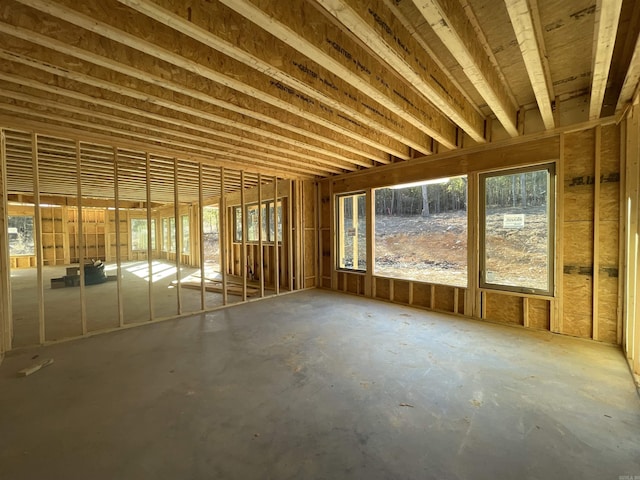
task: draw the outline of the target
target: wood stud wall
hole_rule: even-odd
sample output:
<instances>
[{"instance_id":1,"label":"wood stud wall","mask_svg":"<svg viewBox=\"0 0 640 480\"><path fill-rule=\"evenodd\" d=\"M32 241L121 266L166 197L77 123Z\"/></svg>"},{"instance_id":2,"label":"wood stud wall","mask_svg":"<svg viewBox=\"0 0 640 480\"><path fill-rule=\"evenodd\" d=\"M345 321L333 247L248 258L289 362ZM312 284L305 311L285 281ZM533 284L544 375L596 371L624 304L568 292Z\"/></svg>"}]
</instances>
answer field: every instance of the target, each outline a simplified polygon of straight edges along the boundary
<instances>
[{"instance_id":1,"label":"wood stud wall","mask_svg":"<svg viewBox=\"0 0 640 480\"><path fill-rule=\"evenodd\" d=\"M3 196L0 205L0 225L5 236L0 251L3 320L0 335L0 354L11 349L11 321L4 321L12 310L9 273L12 268L36 268L39 293L45 289L42 272L45 266L62 266L94 259L116 263L118 275L117 328L127 327L132 323L124 317L121 277L123 261L147 260L150 276L153 276L153 259L162 258L176 263L176 293L177 315L183 314L180 266L199 266L204 279L204 245L199 241L202 231L202 205L219 204L220 230L224 306L228 303L226 291L228 273L237 273L243 278L243 300L248 300L246 271L232 271L234 255L240 260L242 249L234 253L232 217L229 213L237 195L242 205L260 199L276 199L282 203L283 237L278 250L265 243L260 254L247 250L254 247L243 239L244 255L263 260L260 297L264 296L265 283L278 294L281 285L286 291L315 286L315 261L304 261L304 242L316 235L312 220L310 230L303 227L305 191L309 193L309 211L314 212L314 183L286 180L134 150L9 129L0 129L2 161L0 180ZM34 216L35 255L9 257L6 222L8 215ZM151 228L147 232L147 251L133 251L131 241L131 218L155 220L156 249L151 249ZM162 217L175 217L176 243L173 252L163 252ZM84 285L81 281L79 320L82 335L93 334L87 319ZM50 341L45 330L43 294L39 294L40 318L38 340L41 344ZM189 245L180 245L183 214L190 218ZM139 323L158 319L153 308L153 287L149 282L149 318L134 320ZM201 310L205 309L205 287L201 282ZM308 249L313 258L314 248Z\"/></svg>"}]
</instances>

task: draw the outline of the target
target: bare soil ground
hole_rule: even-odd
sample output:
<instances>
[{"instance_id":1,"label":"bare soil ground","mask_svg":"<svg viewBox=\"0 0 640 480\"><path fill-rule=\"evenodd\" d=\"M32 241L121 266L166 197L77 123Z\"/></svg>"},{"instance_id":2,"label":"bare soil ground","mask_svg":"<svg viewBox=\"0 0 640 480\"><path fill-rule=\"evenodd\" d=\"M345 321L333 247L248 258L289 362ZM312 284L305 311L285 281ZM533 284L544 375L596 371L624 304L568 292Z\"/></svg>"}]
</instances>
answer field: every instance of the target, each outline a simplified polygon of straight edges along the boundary
<instances>
[{"instance_id":1,"label":"bare soil ground","mask_svg":"<svg viewBox=\"0 0 640 480\"><path fill-rule=\"evenodd\" d=\"M376 215L375 275L418 280L464 287L467 283L467 215L465 211L432 214L428 217ZM487 228L487 267L490 281L501 284L524 285L533 288L546 288L547 272L546 212L544 207L531 207L525 211L525 224L523 228L504 228L504 214L523 213L518 209L501 208L488 211Z\"/></svg>"}]
</instances>

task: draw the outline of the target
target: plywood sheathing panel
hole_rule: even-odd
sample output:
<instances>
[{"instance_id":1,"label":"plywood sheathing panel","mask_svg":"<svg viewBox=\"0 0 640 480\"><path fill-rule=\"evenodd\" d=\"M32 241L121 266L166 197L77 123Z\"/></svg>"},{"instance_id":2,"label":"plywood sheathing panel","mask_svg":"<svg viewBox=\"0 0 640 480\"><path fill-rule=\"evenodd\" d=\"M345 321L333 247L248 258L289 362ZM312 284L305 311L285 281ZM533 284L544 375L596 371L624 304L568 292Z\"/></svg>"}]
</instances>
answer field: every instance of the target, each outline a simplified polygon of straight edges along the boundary
<instances>
[{"instance_id":1,"label":"plywood sheathing panel","mask_svg":"<svg viewBox=\"0 0 640 480\"><path fill-rule=\"evenodd\" d=\"M394 288L393 301L398 303L409 304L409 300L410 294L409 295L410 287L410 282L401 280L393 280Z\"/></svg>"},{"instance_id":2,"label":"plywood sheathing panel","mask_svg":"<svg viewBox=\"0 0 640 480\"><path fill-rule=\"evenodd\" d=\"M560 220L564 222L563 297L563 333L576 336L591 337L593 317L593 257L594 247L593 234L595 146L595 131L591 129L566 135L564 157L564 218Z\"/></svg>"},{"instance_id":3,"label":"plywood sheathing panel","mask_svg":"<svg viewBox=\"0 0 640 480\"><path fill-rule=\"evenodd\" d=\"M428 284L415 282L413 285L413 305L422 307L427 308L431 308L431 286Z\"/></svg>"},{"instance_id":4,"label":"plywood sheathing panel","mask_svg":"<svg viewBox=\"0 0 640 480\"><path fill-rule=\"evenodd\" d=\"M496 322L523 325L523 298L511 295L502 295L498 293L490 292L486 292L483 299L486 303L485 310L485 319Z\"/></svg>"},{"instance_id":5,"label":"plywood sheathing panel","mask_svg":"<svg viewBox=\"0 0 640 480\"><path fill-rule=\"evenodd\" d=\"M386 278L378 277L374 277L375 285L375 297L385 300L390 300L390 280Z\"/></svg>"},{"instance_id":6,"label":"plywood sheathing panel","mask_svg":"<svg viewBox=\"0 0 640 480\"><path fill-rule=\"evenodd\" d=\"M593 38L593 27L595 19L595 0L577 0L570 2L562 0L549 0L538 2L543 36L547 51L553 86L556 95L561 96L580 91L587 92L591 83L591 57ZM577 55L575 52L584 52L589 54ZM572 58L571 62L567 62L566 58Z\"/></svg>"},{"instance_id":7,"label":"plywood sheathing panel","mask_svg":"<svg viewBox=\"0 0 640 480\"><path fill-rule=\"evenodd\" d=\"M541 299L530 297L528 300L528 319L529 327L535 329L546 330L550 330L550 301L545 299Z\"/></svg>"},{"instance_id":8,"label":"plywood sheathing panel","mask_svg":"<svg viewBox=\"0 0 640 480\"><path fill-rule=\"evenodd\" d=\"M434 291L435 295L434 309L437 310L453 313L455 308L454 299L454 294L455 288L447 286L439 285L435 285Z\"/></svg>"},{"instance_id":9,"label":"plywood sheathing panel","mask_svg":"<svg viewBox=\"0 0 640 480\"><path fill-rule=\"evenodd\" d=\"M529 80L524 62L504 3L490 0L473 1L473 9L484 34L492 48L493 54L502 72L507 79L515 97L517 105L525 105L535 103L536 100Z\"/></svg>"}]
</instances>

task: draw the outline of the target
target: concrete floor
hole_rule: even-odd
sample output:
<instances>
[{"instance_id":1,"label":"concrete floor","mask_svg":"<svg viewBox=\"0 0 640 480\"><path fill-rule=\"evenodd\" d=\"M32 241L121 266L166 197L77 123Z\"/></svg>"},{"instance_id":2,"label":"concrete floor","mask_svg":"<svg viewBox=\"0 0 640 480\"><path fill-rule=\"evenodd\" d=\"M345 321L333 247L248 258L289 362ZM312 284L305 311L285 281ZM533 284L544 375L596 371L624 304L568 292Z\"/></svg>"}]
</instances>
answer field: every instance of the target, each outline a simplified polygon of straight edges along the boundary
<instances>
[{"instance_id":1,"label":"concrete floor","mask_svg":"<svg viewBox=\"0 0 640 480\"><path fill-rule=\"evenodd\" d=\"M47 341L63 339L82 335L80 292L79 286L51 290L50 279L65 276L66 266L48 266L43 269L45 308L45 336ZM27 269L15 269L11 271L11 280L14 329L13 346L20 347L38 344L38 311L37 272L35 268ZM123 309L125 324L144 322L149 319L149 300L148 265L146 261L134 262L124 262L121 269L122 273ZM87 328L89 332L115 328L119 326L118 315L117 281L85 286L87 321ZM164 318L177 315L177 291L174 284L176 279L175 263L154 259L153 306L155 318ZM200 291L183 288L181 292L182 312L186 313L201 311ZM222 294L206 291L205 300L206 309L222 305ZM186 279L191 275L199 275L199 269L181 266L181 278ZM116 275L116 264L107 264L105 270L108 275ZM238 303L242 298L235 295L228 295L228 303ZM199 282L199 277L190 277Z\"/></svg>"},{"instance_id":2,"label":"concrete floor","mask_svg":"<svg viewBox=\"0 0 640 480\"><path fill-rule=\"evenodd\" d=\"M458 318L321 290L309 290L206 314L10 354L0 367L0 466L2 478L14 480L44 478L87 479L505 479L616 479L640 476L640 402L622 353L616 348L587 341ZM41 358L54 358L56 363L26 378L16 378L16 372Z\"/></svg>"}]
</instances>

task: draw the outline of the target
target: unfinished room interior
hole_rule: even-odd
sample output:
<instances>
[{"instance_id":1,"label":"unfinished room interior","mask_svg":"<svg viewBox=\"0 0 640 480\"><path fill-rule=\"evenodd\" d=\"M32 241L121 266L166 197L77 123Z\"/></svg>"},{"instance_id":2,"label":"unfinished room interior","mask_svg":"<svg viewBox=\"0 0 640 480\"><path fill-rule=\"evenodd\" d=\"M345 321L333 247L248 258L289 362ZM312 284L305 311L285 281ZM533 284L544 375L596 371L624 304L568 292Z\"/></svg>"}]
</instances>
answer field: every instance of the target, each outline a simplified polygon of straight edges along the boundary
<instances>
[{"instance_id":1,"label":"unfinished room interior","mask_svg":"<svg viewBox=\"0 0 640 480\"><path fill-rule=\"evenodd\" d=\"M0 478L183 479L640 479L640 209L640 2L631 0L0 0Z\"/></svg>"}]
</instances>

